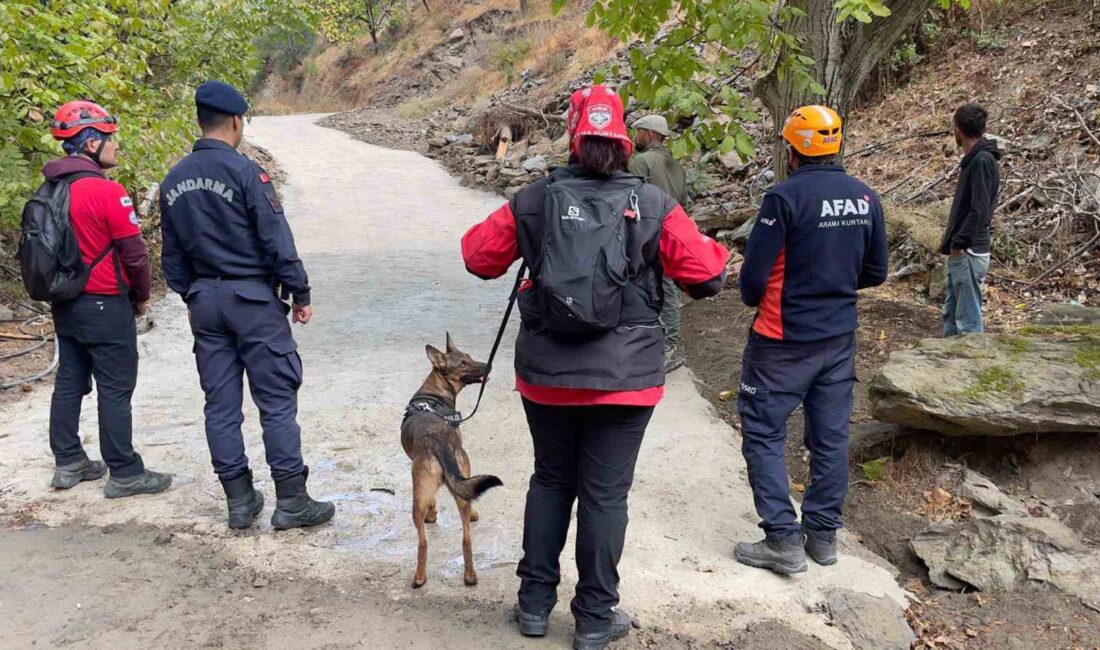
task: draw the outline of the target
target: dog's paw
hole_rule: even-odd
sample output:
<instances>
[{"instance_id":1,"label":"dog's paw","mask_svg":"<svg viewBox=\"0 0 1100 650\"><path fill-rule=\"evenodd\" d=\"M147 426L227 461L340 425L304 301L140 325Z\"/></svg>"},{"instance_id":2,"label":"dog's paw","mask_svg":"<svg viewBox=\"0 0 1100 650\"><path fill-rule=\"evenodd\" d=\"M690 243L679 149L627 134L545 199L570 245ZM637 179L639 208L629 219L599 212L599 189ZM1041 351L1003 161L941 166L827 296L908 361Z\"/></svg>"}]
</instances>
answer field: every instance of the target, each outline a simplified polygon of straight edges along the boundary
<instances>
[{"instance_id":1,"label":"dog's paw","mask_svg":"<svg viewBox=\"0 0 1100 650\"><path fill-rule=\"evenodd\" d=\"M478 578L476 574L471 574L464 577L464 581L466 586L476 586L478 583Z\"/></svg>"},{"instance_id":2,"label":"dog's paw","mask_svg":"<svg viewBox=\"0 0 1100 650\"><path fill-rule=\"evenodd\" d=\"M475 522L479 520L480 519L480 515L477 509L471 509L471 511L470 518L471 522Z\"/></svg>"},{"instance_id":3,"label":"dog's paw","mask_svg":"<svg viewBox=\"0 0 1100 650\"><path fill-rule=\"evenodd\" d=\"M425 523L429 524L433 524L437 523L437 513L433 511L428 513L425 518Z\"/></svg>"},{"instance_id":4,"label":"dog's paw","mask_svg":"<svg viewBox=\"0 0 1100 650\"><path fill-rule=\"evenodd\" d=\"M421 579L414 577L411 585L413 589L419 589L423 587L426 583L426 577Z\"/></svg>"}]
</instances>

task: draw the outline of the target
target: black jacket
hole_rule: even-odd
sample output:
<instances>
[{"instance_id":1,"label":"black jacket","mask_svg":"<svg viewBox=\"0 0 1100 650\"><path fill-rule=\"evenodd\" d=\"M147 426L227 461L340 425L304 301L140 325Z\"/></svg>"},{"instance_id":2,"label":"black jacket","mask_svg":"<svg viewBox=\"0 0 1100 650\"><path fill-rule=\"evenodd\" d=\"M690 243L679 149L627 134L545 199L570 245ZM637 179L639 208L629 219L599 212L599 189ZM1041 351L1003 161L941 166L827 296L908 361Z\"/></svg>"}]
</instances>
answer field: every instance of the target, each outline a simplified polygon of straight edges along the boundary
<instances>
[{"instance_id":1,"label":"black jacket","mask_svg":"<svg viewBox=\"0 0 1100 650\"><path fill-rule=\"evenodd\" d=\"M999 190L999 162L1001 155L994 141L983 138L962 160L960 174L948 225L940 249L941 254L948 254L953 250L969 250L975 253L984 254L990 251L990 228Z\"/></svg>"},{"instance_id":2,"label":"black jacket","mask_svg":"<svg viewBox=\"0 0 1100 650\"><path fill-rule=\"evenodd\" d=\"M295 304L302 306L310 304L310 286L281 203L268 175L263 169L226 143L210 139L199 139L191 152L176 165L161 184L160 199L163 241L162 264L166 281L171 289L185 298L195 277L205 276L269 278L273 284L281 284L284 293L292 294Z\"/></svg>"}]
</instances>

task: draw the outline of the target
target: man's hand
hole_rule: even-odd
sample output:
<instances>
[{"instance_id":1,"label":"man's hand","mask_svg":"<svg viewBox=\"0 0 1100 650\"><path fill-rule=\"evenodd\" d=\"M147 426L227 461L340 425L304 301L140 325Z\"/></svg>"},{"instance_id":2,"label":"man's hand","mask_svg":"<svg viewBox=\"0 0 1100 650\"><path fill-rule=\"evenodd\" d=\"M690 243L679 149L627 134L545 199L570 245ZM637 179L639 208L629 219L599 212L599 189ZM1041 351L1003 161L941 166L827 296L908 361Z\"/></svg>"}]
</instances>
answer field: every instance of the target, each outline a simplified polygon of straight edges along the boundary
<instances>
[{"instance_id":1,"label":"man's hand","mask_svg":"<svg viewBox=\"0 0 1100 650\"><path fill-rule=\"evenodd\" d=\"M292 309L293 313L293 322L305 325L309 323L313 315L313 309L311 305L301 306L297 305L293 305Z\"/></svg>"},{"instance_id":2,"label":"man's hand","mask_svg":"<svg viewBox=\"0 0 1100 650\"><path fill-rule=\"evenodd\" d=\"M140 317L145 315L148 311L148 300L143 302L139 302L134 304L134 312L136 316Z\"/></svg>"}]
</instances>

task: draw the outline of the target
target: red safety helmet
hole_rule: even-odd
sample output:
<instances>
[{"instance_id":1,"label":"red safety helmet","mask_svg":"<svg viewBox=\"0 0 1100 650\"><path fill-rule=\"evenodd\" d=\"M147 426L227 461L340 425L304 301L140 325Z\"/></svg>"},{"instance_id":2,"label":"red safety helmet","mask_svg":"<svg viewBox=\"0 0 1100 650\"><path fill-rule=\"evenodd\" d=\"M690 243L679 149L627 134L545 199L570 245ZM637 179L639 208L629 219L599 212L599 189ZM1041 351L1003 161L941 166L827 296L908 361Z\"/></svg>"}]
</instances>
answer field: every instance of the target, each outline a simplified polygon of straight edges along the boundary
<instances>
[{"instance_id":1,"label":"red safety helmet","mask_svg":"<svg viewBox=\"0 0 1100 650\"><path fill-rule=\"evenodd\" d=\"M79 100L66 103L57 110L51 125L51 133L56 140L66 140L76 135L85 128L91 128L108 135L116 133L118 129L118 120L99 105L89 101Z\"/></svg>"}]
</instances>

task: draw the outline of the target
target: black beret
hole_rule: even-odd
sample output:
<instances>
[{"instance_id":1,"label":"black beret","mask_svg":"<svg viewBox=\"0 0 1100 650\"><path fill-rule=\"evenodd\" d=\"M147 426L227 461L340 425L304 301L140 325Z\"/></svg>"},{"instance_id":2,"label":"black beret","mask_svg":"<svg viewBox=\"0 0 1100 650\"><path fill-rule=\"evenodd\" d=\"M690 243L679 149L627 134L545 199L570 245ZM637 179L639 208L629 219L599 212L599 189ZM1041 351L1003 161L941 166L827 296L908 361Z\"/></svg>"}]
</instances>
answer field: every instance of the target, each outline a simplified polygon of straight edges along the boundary
<instances>
[{"instance_id":1,"label":"black beret","mask_svg":"<svg viewBox=\"0 0 1100 650\"><path fill-rule=\"evenodd\" d=\"M249 106L244 97L233 86L221 81L211 80L205 82L198 87L195 94L195 102L197 107L204 108L231 115L242 115L248 112Z\"/></svg>"}]
</instances>

